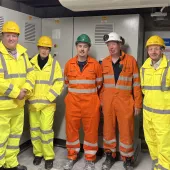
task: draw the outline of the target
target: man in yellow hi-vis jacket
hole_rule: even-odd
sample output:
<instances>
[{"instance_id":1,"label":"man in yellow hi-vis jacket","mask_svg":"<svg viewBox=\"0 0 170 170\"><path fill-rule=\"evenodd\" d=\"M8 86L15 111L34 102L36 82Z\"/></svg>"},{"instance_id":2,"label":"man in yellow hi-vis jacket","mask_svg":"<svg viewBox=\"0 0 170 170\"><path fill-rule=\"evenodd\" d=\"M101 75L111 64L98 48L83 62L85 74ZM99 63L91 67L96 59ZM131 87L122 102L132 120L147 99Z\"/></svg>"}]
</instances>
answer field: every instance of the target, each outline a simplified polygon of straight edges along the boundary
<instances>
[{"instance_id":1,"label":"man in yellow hi-vis jacket","mask_svg":"<svg viewBox=\"0 0 170 170\"><path fill-rule=\"evenodd\" d=\"M19 165L17 158L19 151L19 142L23 131L24 117L24 110L25 98L26 94L32 93L34 87L35 81L35 75L31 64L29 61L27 53L25 48L18 44L18 39L20 32L20 28L16 23L12 21L8 21L3 25L2 32L2 42L0 42L0 169L7 170L5 169L18 170L26 170L28 169L24 166Z\"/></svg>"},{"instance_id":2,"label":"man in yellow hi-vis jacket","mask_svg":"<svg viewBox=\"0 0 170 170\"><path fill-rule=\"evenodd\" d=\"M29 107L30 113L31 139L33 146L34 159L33 162L34 165L39 165L44 156L45 162L45 168L50 170L53 166L53 162L55 155L53 149L53 142L54 134L52 129L55 109L56 109L56 102L55 100L57 96L61 94L63 87L63 83L62 72L59 64L57 60L51 56L50 52L52 47L52 41L50 37L46 36L42 36L39 40L37 46L38 46L39 54L35 55L31 60L31 64L32 64L35 71L36 77L34 93L32 97L28 99L30 104Z\"/></svg>"},{"instance_id":3,"label":"man in yellow hi-vis jacket","mask_svg":"<svg viewBox=\"0 0 170 170\"><path fill-rule=\"evenodd\" d=\"M164 40L160 37L155 35L149 38L146 44L146 46L149 57L142 66L141 71L141 83L144 96L143 108L144 128L144 132L146 141L149 148L150 153L153 163L152 170L170 170L170 62L163 53L165 46Z\"/></svg>"}]
</instances>

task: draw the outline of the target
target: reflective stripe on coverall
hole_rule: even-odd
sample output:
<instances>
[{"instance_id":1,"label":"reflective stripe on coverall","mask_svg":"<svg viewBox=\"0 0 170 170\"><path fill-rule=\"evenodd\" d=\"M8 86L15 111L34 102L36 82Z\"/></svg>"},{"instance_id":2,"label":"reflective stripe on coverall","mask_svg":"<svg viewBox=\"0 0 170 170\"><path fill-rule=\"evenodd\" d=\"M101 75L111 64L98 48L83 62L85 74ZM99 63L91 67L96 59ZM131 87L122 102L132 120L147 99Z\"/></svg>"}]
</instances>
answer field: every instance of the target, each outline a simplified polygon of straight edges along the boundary
<instances>
[{"instance_id":1,"label":"reflective stripe on coverall","mask_svg":"<svg viewBox=\"0 0 170 170\"><path fill-rule=\"evenodd\" d=\"M30 103L29 107L30 113L30 123L31 139L33 146L33 152L35 156L44 157L45 160L49 160L54 159L55 155L53 149L53 143L54 133L52 128L54 119L54 113L56 109L56 97L61 94L63 87L63 83L62 72L59 64L56 59L49 55L49 58L46 64L43 68L42 71L40 68L38 64L38 54L32 58L31 62L34 68L36 77L34 94L29 98L29 103Z\"/></svg>"},{"instance_id":2,"label":"reflective stripe on coverall","mask_svg":"<svg viewBox=\"0 0 170 170\"><path fill-rule=\"evenodd\" d=\"M102 84L102 73L100 64L96 60L89 56L88 56L87 60L87 64L86 64L81 73L79 67L77 63L77 55L75 57L69 60L66 65L64 74L65 76L65 83L68 87L68 93L65 99L66 109L66 130L67 140L66 144L68 151L68 158L74 160L77 158L77 153L79 152L80 146L79 135L80 123L82 119L82 121L84 132L84 141L85 159L92 161L96 159L96 153L98 149L98 128L100 115L99 112L100 103L99 98L97 93L100 88Z\"/></svg>"},{"instance_id":3,"label":"reflective stripe on coverall","mask_svg":"<svg viewBox=\"0 0 170 170\"><path fill-rule=\"evenodd\" d=\"M141 74L141 83L142 89L144 96L143 109L143 113L144 129L145 139L149 148L150 154L153 161L154 170L170 170L170 71L169 66L170 68L170 63L167 59L166 56L163 56L162 60L159 67L155 70L151 65L151 59L149 58L146 60L142 67L140 72Z\"/></svg>"},{"instance_id":4,"label":"reflective stripe on coverall","mask_svg":"<svg viewBox=\"0 0 170 170\"><path fill-rule=\"evenodd\" d=\"M133 57L122 52L122 56L120 56L120 63L122 70L119 76L117 83L115 85L114 72L112 65L112 57L110 56L106 57L102 62L102 68L104 80L103 88L102 89L100 95L101 100L103 104L104 122L104 147L106 152L112 151L112 156L115 157L116 155L116 119L118 122L120 136L120 140L119 145L120 149L120 153L123 159L127 157L132 157L134 153L133 145L134 131L134 107L138 108L142 108L142 94L140 85L140 81L138 67L136 61Z\"/></svg>"},{"instance_id":5,"label":"reflective stripe on coverall","mask_svg":"<svg viewBox=\"0 0 170 170\"><path fill-rule=\"evenodd\" d=\"M21 89L24 88L28 90L28 94L32 92L35 82L35 75L32 66L29 61L25 48L18 44L16 48L17 54L17 60L9 54L4 45L0 41L0 107L0 163L0 167L4 166L6 168L12 168L18 165L17 155L19 152L19 143L21 135L23 131L24 115L24 109L25 99L21 100L17 99Z\"/></svg>"}]
</instances>

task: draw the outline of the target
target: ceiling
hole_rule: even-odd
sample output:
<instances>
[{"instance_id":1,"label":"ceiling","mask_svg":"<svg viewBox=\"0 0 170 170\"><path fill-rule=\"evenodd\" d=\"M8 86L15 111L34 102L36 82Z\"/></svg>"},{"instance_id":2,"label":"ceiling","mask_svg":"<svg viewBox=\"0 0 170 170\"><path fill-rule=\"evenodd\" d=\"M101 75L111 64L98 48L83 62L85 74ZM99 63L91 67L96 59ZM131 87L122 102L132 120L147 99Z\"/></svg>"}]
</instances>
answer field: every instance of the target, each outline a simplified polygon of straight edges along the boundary
<instances>
[{"instance_id":1,"label":"ceiling","mask_svg":"<svg viewBox=\"0 0 170 170\"><path fill-rule=\"evenodd\" d=\"M22 3L24 4L32 7L36 9L45 8L55 8L59 9L60 8L65 8L63 9L68 10L67 8L63 7L59 1L60 0L10 0L18 3ZM127 13L131 14L136 13L140 14L149 13L155 12L160 10L162 8L137 8L133 9L124 9L120 10L122 9L114 10L104 10L106 11L101 10L101 12L97 11L96 12L94 11L90 11L87 13L100 13L100 15L104 14L106 13L107 15L107 11L112 11L114 15L115 14L125 14L123 13L127 14ZM170 7L167 8L163 11L170 12ZM76 13L80 14L85 12L77 12ZM72 11L74 14L75 12L74 12Z\"/></svg>"},{"instance_id":2,"label":"ceiling","mask_svg":"<svg viewBox=\"0 0 170 170\"><path fill-rule=\"evenodd\" d=\"M142 8L124 9L108 10L90 11L74 12L64 7L60 4L59 0L0 0L0 5L11 9L25 13L42 18L53 18L72 17L89 16L93 16L112 15L133 14L139 14L144 18L145 24L145 30L161 30L161 31L170 29L170 6L165 8L163 11L168 13L167 20L161 20L155 21L155 18L151 17L151 13L158 12L160 12L161 8L162 7L148 8Z\"/></svg>"},{"instance_id":3,"label":"ceiling","mask_svg":"<svg viewBox=\"0 0 170 170\"><path fill-rule=\"evenodd\" d=\"M32 7L38 8L45 7L57 7L62 5L60 4L59 0L12 0L20 3L23 3Z\"/></svg>"}]
</instances>

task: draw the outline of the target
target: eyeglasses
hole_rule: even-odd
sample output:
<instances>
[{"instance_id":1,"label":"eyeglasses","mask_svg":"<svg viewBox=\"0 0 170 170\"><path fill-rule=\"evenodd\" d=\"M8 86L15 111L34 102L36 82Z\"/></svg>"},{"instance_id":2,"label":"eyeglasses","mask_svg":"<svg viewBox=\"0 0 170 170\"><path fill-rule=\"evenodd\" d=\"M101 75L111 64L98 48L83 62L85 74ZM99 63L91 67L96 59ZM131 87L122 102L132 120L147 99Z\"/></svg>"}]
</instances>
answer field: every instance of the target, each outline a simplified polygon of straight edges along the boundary
<instances>
[{"instance_id":1,"label":"eyeglasses","mask_svg":"<svg viewBox=\"0 0 170 170\"><path fill-rule=\"evenodd\" d=\"M159 51L163 50L159 47L154 47L156 48L148 48L148 50L149 52L154 51Z\"/></svg>"}]
</instances>

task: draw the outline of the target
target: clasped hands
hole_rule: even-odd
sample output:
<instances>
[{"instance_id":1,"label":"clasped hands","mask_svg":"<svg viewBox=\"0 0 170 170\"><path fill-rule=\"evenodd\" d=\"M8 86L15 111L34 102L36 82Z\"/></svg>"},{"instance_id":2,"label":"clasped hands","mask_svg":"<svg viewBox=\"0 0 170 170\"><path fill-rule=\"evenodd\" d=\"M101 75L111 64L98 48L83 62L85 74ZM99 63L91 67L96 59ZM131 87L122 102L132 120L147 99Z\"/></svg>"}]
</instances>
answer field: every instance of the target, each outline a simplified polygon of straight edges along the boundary
<instances>
[{"instance_id":1,"label":"clasped hands","mask_svg":"<svg viewBox=\"0 0 170 170\"><path fill-rule=\"evenodd\" d=\"M22 100L25 98L27 90L26 89L22 89L21 88L20 93L17 98L17 99Z\"/></svg>"}]
</instances>

